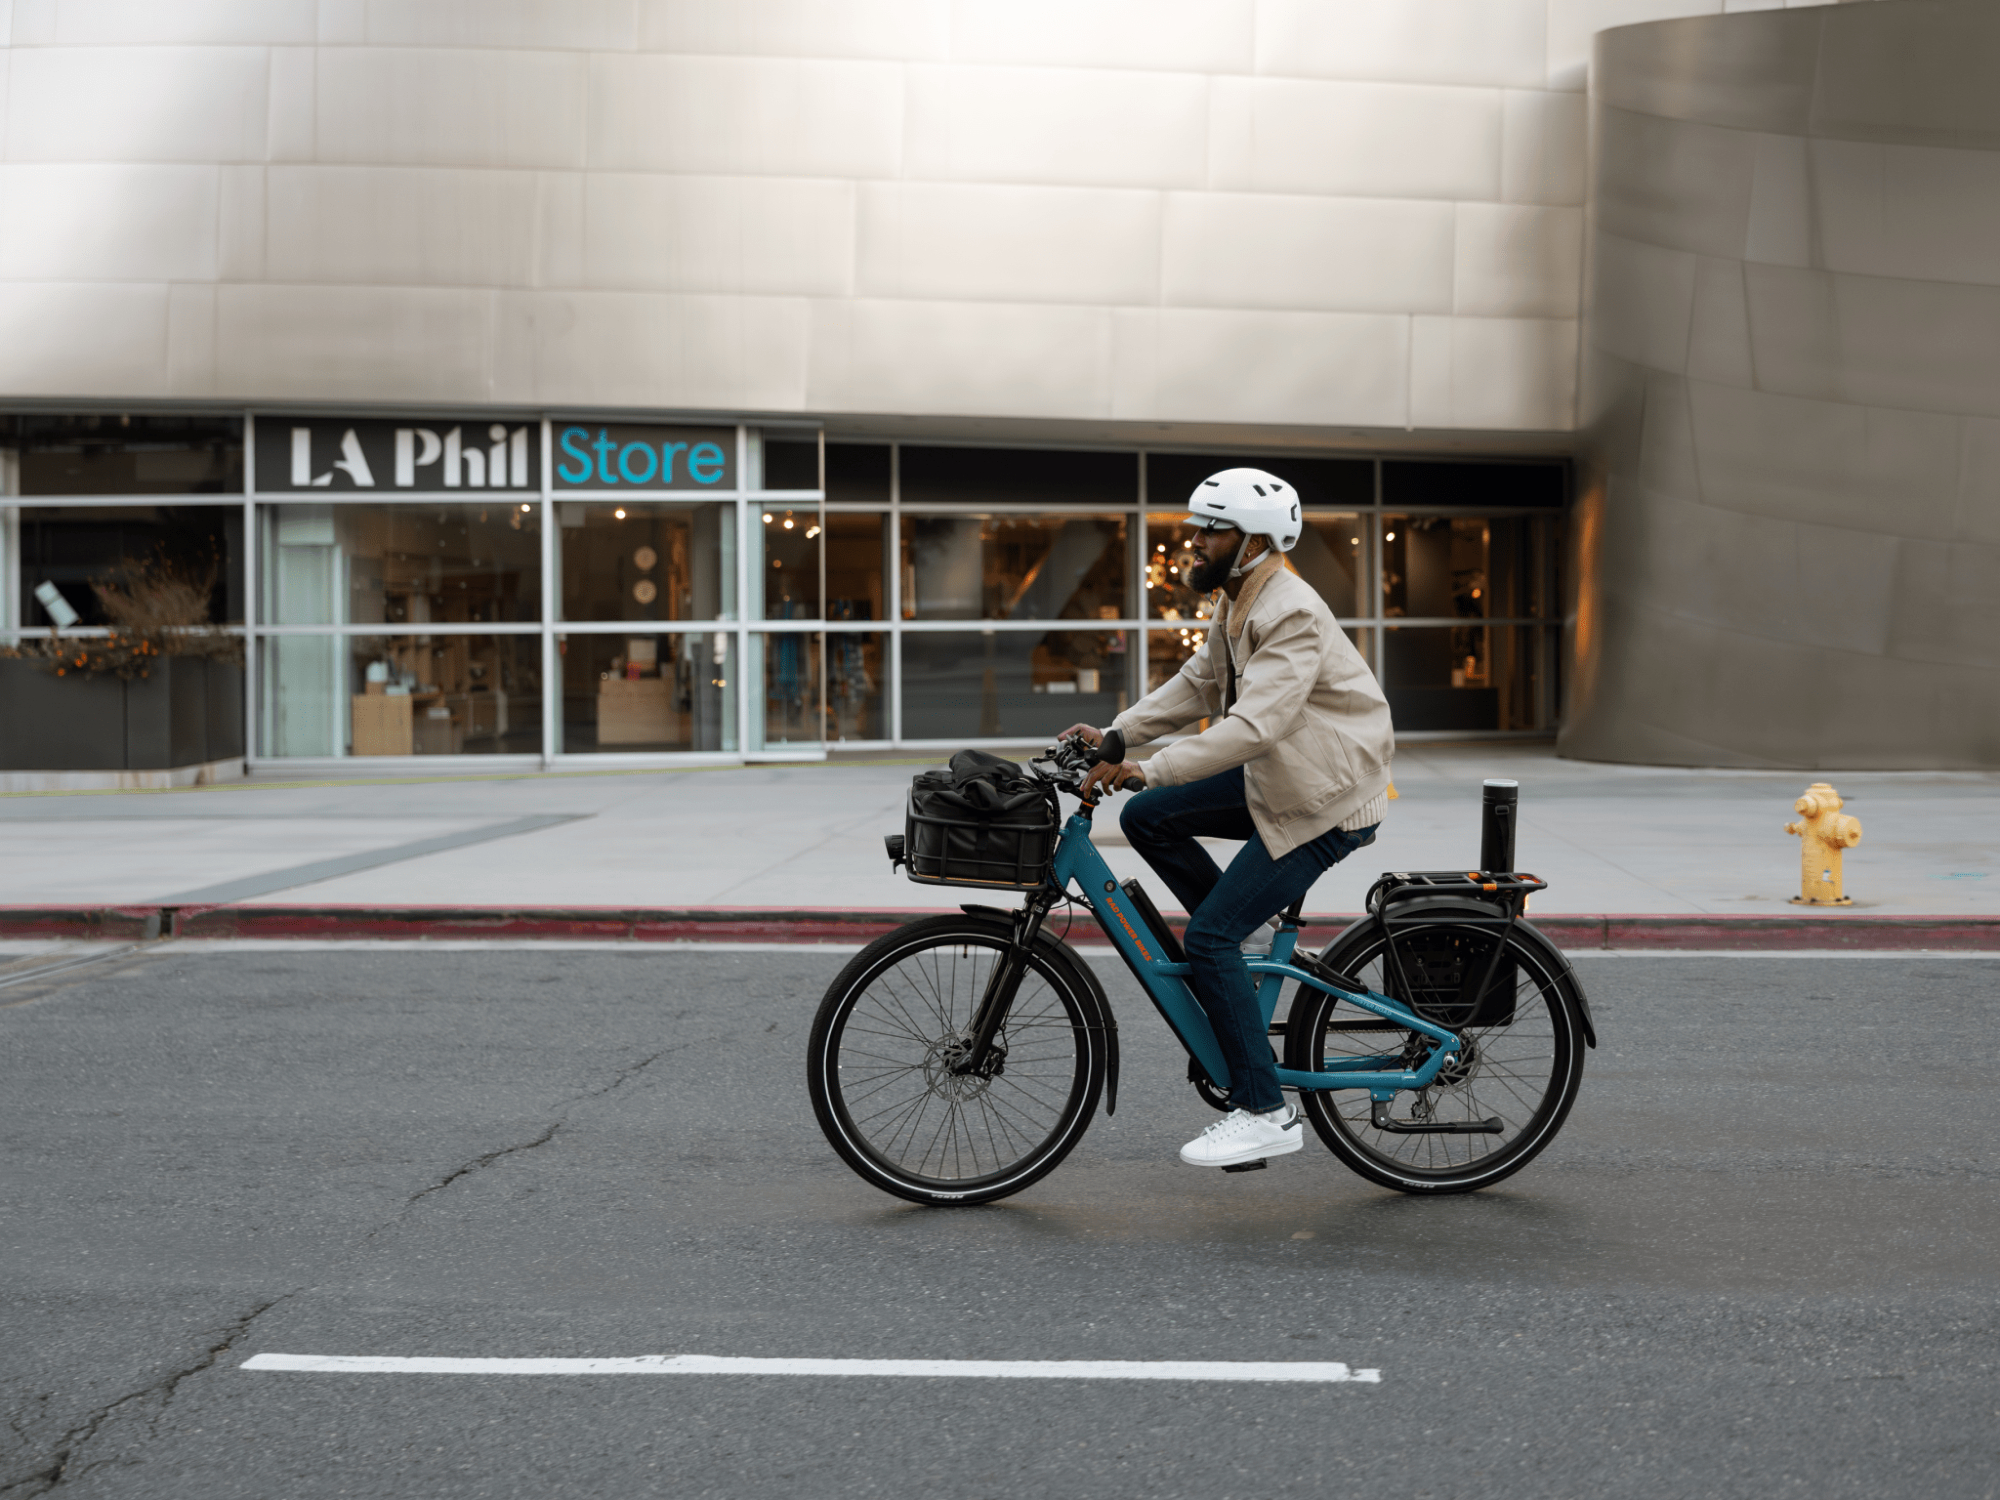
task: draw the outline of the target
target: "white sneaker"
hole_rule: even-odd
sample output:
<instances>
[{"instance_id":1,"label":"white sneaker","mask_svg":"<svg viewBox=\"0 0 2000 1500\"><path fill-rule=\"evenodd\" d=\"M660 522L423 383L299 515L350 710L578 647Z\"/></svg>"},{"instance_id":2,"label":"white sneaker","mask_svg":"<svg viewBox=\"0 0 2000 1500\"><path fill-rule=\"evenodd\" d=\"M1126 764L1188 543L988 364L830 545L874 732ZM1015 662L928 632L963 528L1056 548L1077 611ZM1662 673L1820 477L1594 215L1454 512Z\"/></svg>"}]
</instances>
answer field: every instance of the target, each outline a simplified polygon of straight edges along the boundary
<instances>
[{"instance_id":1,"label":"white sneaker","mask_svg":"<svg viewBox=\"0 0 2000 1500\"><path fill-rule=\"evenodd\" d=\"M1303 1132L1295 1109L1288 1104L1268 1114L1257 1114L1241 1109L1233 1110L1181 1149L1180 1159L1189 1165L1225 1167L1299 1151L1303 1145Z\"/></svg>"},{"instance_id":2,"label":"white sneaker","mask_svg":"<svg viewBox=\"0 0 2000 1500\"><path fill-rule=\"evenodd\" d=\"M1245 957L1267 958L1271 954L1275 937L1280 925L1280 918L1274 917L1242 942L1239 949Z\"/></svg>"}]
</instances>

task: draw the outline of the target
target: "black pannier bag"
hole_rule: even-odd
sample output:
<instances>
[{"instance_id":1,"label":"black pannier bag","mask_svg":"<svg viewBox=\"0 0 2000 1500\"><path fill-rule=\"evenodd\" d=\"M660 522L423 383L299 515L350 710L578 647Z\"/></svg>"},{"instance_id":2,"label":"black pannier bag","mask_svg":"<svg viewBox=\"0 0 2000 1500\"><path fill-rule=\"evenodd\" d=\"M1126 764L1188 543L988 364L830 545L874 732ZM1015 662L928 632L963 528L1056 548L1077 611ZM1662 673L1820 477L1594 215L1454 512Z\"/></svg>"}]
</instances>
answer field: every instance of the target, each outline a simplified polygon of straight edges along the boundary
<instances>
[{"instance_id":1,"label":"black pannier bag","mask_svg":"<svg viewBox=\"0 0 2000 1500\"><path fill-rule=\"evenodd\" d=\"M1042 885L1047 879L1057 837L1058 807L1054 788L1025 773L1019 764L980 751L964 749L953 756L947 769L916 775L909 793L905 839L908 874L912 880L931 884L1029 889Z\"/></svg>"},{"instance_id":2,"label":"black pannier bag","mask_svg":"<svg viewBox=\"0 0 2000 1500\"><path fill-rule=\"evenodd\" d=\"M1516 965L1503 954L1497 966L1492 963L1498 935L1464 928L1442 928L1397 935L1394 942L1408 987L1385 962L1388 994L1406 1003L1420 1017L1453 1030L1473 1029L1510 1024L1514 1020L1518 975ZM1489 965L1494 970L1488 983Z\"/></svg>"}]
</instances>

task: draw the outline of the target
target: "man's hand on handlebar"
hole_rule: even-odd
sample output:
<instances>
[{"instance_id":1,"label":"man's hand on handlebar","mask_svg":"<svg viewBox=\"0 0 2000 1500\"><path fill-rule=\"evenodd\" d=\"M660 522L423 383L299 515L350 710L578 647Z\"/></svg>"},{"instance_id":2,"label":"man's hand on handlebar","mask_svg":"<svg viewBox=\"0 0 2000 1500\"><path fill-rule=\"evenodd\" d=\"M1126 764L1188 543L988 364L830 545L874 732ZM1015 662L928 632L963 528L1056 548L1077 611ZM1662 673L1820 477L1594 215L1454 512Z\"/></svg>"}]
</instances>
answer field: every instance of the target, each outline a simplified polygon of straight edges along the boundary
<instances>
[{"instance_id":1,"label":"man's hand on handlebar","mask_svg":"<svg viewBox=\"0 0 2000 1500\"><path fill-rule=\"evenodd\" d=\"M1143 769L1135 762L1126 761L1114 764L1100 764L1090 768L1079 788L1079 795L1087 799L1099 793L1106 794L1120 790L1138 791L1144 789L1146 784Z\"/></svg>"},{"instance_id":2,"label":"man's hand on handlebar","mask_svg":"<svg viewBox=\"0 0 2000 1500\"><path fill-rule=\"evenodd\" d=\"M1096 749L1103 741L1103 731L1085 724L1076 724L1063 731L1059 739L1066 740L1072 737L1081 737L1086 744Z\"/></svg>"}]
</instances>

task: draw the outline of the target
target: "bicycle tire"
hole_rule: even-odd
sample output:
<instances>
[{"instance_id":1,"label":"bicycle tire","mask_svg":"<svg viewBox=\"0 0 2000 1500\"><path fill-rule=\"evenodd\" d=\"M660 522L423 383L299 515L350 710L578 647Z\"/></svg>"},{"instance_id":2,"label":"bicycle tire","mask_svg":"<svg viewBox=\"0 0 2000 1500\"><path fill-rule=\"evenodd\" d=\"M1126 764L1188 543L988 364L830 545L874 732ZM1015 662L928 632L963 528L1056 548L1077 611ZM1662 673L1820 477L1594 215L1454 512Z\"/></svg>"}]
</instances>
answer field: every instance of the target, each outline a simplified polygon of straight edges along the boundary
<instances>
[{"instance_id":1,"label":"bicycle tire","mask_svg":"<svg viewBox=\"0 0 2000 1500\"><path fill-rule=\"evenodd\" d=\"M1458 1031L1470 1056L1430 1089L1400 1096L1393 1108L1419 1120L1438 1123L1500 1118L1502 1134L1396 1134L1375 1129L1366 1091L1307 1091L1300 1102L1323 1142L1341 1163L1369 1181L1410 1194L1431 1195L1473 1191L1499 1182L1528 1164L1558 1134L1579 1092L1587 1024L1582 1000L1558 954L1517 929L1506 934L1498 975L1512 975L1512 994L1501 985L1477 1002L1478 1015L1432 988L1416 997L1416 1012ZM1293 997L1286 1034L1287 1066L1313 1072L1330 1056L1397 1053L1414 1059L1428 1051L1416 1033L1383 1021L1332 995L1301 985ZM1398 926L1395 939L1407 965L1412 951L1457 955L1460 976L1474 969L1483 976L1494 938L1491 910L1433 908L1421 925ZM1331 968L1363 979L1373 990L1403 999L1385 965L1385 945L1378 925L1366 919L1339 935L1320 955Z\"/></svg>"},{"instance_id":2,"label":"bicycle tire","mask_svg":"<svg viewBox=\"0 0 2000 1500\"><path fill-rule=\"evenodd\" d=\"M1094 987L1072 951L1050 938L1040 938L1030 952L1015 1002L998 1037L1002 1064L989 1079L950 1074L946 1054L964 1043L993 961L1012 943L1011 923L964 914L919 920L873 942L843 968L822 999L809 1039L808 1086L818 1124L835 1151L864 1181L906 1200L939 1206L985 1203L1022 1191L1054 1169L1080 1139L1094 1114L1106 1074L1107 1046Z\"/></svg>"}]
</instances>

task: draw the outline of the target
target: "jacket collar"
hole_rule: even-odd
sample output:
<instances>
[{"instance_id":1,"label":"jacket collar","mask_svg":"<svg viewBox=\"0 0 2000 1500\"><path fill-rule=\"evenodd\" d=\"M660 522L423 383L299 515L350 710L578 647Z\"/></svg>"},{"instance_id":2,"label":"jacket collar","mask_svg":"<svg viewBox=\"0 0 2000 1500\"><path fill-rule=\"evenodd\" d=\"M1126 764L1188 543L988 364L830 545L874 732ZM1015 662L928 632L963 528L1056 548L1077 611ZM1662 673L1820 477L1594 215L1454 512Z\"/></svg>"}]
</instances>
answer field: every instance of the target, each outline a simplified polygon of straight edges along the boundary
<instances>
[{"instance_id":1,"label":"jacket collar","mask_svg":"<svg viewBox=\"0 0 2000 1500\"><path fill-rule=\"evenodd\" d=\"M1269 581L1283 566L1283 554L1273 552L1255 566L1247 576L1237 598L1232 602L1226 593L1221 594L1218 604L1222 612L1221 623L1231 637L1239 637L1258 596Z\"/></svg>"}]
</instances>

